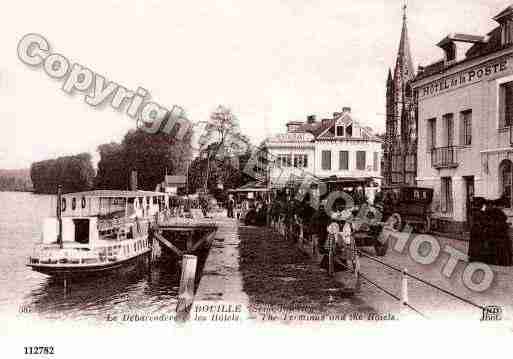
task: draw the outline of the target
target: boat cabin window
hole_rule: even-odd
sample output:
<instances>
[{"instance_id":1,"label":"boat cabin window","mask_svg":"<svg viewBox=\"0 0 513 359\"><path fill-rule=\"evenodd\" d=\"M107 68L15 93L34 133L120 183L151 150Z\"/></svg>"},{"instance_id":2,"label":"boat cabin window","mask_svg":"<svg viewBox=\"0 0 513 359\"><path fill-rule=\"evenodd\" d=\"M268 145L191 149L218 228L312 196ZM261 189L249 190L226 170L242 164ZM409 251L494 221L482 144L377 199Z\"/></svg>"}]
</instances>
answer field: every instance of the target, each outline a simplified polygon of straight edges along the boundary
<instances>
[{"instance_id":1,"label":"boat cabin window","mask_svg":"<svg viewBox=\"0 0 513 359\"><path fill-rule=\"evenodd\" d=\"M136 205L137 203L134 198L128 198L127 201L127 216L128 216L132 215L137 207Z\"/></svg>"},{"instance_id":2,"label":"boat cabin window","mask_svg":"<svg viewBox=\"0 0 513 359\"><path fill-rule=\"evenodd\" d=\"M100 198L100 219L108 219L117 218L121 217L125 215L125 208L126 198Z\"/></svg>"},{"instance_id":3,"label":"boat cabin window","mask_svg":"<svg viewBox=\"0 0 513 359\"><path fill-rule=\"evenodd\" d=\"M88 244L89 242L89 219L85 219L81 218L82 219L73 219L73 221L75 228L75 241L82 244Z\"/></svg>"},{"instance_id":4,"label":"boat cabin window","mask_svg":"<svg viewBox=\"0 0 513 359\"><path fill-rule=\"evenodd\" d=\"M76 198L72 198L72 210L75 210L76 208Z\"/></svg>"},{"instance_id":5,"label":"boat cabin window","mask_svg":"<svg viewBox=\"0 0 513 359\"><path fill-rule=\"evenodd\" d=\"M61 209L62 212L66 211L66 207L67 201L66 203L66 198L62 198Z\"/></svg>"}]
</instances>

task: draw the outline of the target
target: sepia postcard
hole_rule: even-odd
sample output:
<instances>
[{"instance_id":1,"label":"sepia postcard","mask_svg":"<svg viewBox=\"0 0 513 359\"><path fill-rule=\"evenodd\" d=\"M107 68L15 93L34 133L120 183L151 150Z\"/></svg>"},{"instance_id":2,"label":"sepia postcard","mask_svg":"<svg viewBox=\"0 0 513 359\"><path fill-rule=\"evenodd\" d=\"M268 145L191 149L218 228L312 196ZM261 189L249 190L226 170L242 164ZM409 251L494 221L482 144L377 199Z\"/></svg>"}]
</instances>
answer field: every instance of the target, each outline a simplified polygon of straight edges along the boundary
<instances>
[{"instance_id":1,"label":"sepia postcard","mask_svg":"<svg viewBox=\"0 0 513 359\"><path fill-rule=\"evenodd\" d=\"M484 338L497 340L513 334L513 3L503 0L470 1L372 0L174 1L156 0L16 1L5 4L0 14L0 121L0 358L88 358L226 355L258 357L261 350L269 350L277 356L366 355L422 356L449 346L457 356L464 350L490 356L498 346L484 344ZM257 345L255 338L266 338L270 345Z\"/></svg>"}]
</instances>

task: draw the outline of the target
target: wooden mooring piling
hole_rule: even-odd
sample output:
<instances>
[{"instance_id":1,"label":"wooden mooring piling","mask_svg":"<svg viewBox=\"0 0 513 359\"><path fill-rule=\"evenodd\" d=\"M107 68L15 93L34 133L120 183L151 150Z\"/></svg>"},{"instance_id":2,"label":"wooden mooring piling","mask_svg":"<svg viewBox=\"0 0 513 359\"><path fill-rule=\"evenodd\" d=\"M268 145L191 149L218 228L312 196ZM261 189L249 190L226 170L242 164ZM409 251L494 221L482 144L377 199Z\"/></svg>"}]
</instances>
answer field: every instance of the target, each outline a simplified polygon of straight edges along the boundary
<instances>
[{"instance_id":1,"label":"wooden mooring piling","mask_svg":"<svg viewBox=\"0 0 513 359\"><path fill-rule=\"evenodd\" d=\"M182 258L182 268L178 298L176 309L177 317L178 320L183 321L187 320L189 316L190 309L192 305L194 297L195 289L195 285L197 265L197 257L193 255L184 255Z\"/></svg>"},{"instance_id":2,"label":"wooden mooring piling","mask_svg":"<svg viewBox=\"0 0 513 359\"><path fill-rule=\"evenodd\" d=\"M202 269L200 267L201 261L197 258L202 255L201 249L208 249L210 246L216 234L217 227L212 225L208 226L190 225L192 226L176 225L167 226L156 226L152 232L152 237L153 244L160 247L160 252L170 254L175 258L181 262L181 272L180 283L176 308L176 316L178 321L187 321L194 298L198 271ZM153 262L157 259L152 255Z\"/></svg>"}]
</instances>

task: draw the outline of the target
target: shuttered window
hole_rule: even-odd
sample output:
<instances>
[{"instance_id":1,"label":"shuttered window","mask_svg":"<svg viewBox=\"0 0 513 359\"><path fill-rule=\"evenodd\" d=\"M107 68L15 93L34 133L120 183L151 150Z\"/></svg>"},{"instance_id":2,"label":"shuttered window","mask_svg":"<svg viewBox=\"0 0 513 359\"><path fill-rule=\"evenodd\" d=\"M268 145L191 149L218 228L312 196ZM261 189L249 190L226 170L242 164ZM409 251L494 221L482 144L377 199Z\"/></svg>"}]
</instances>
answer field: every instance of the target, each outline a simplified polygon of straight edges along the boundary
<instances>
[{"instance_id":1,"label":"shuttered window","mask_svg":"<svg viewBox=\"0 0 513 359\"><path fill-rule=\"evenodd\" d=\"M348 164L349 158L349 152L347 151L340 151L339 154L339 169L342 170L348 170L349 168L349 162Z\"/></svg>"},{"instance_id":2,"label":"shuttered window","mask_svg":"<svg viewBox=\"0 0 513 359\"><path fill-rule=\"evenodd\" d=\"M454 142L454 127L453 114L447 114L443 116L443 117L445 124L445 136L447 148L453 146Z\"/></svg>"},{"instance_id":3,"label":"shuttered window","mask_svg":"<svg viewBox=\"0 0 513 359\"><path fill-rule=\"evenodd\" d=\"M373 155L373 171L377 172L379 169L379 157L378 152L374 152Z\"/></svg>"},{"instance_id":4,"label":"shuttered window","mask_svg":"<svg viewBox=\"0 0 513 359\"><path fill-rule=\"evenodd\" d=\"M325 151L322 151L322 169L325 170L331 170L331 151L327 150L323 150Z\"/></svg>"},{"instance_id":5,"label":"shuttered window","mask_svg":"<svg viewBox=\"0 0 513 359\"><path fill-rule=\"evenodd\" d=\"M428 120L428 134L427 141L428 141L427 145L427 149L429 152L436 147L436 118L434 118Z\"/></svg>"},{"instance_id":6,"label":"shuttered window","mask_svg":"<svg viewBox=\"0 0 513 359\"><path fill-rule=\"evenodd\" d=\"M472 139L472 110L469 110L461 112L461 144L464 145L471 145Z\"/></svg>"},{"instance_id":7,"label":"shuttered window","mask_svg":"<svg viewBox=\"0 0 513 359\"><path fill-rule=\"evenodd\" d=\"M512 125L513 121L513 82L508 82L500 86L500 126L502 128L507 127Z\"/></svg>"},{"instance_id":8,"label":"shuttered window","mask_svg":"<svg viewBox=\"0 0 513 359\"><path fill-rule=\"evenodd\" d=\"M356 154L356 168L359 170L365 170L366 164L366 152L364 151L357 151Z\"/></svg>"},{"instance_id":9,"label":"shuttered window","mask_svg":"<svg viewBox=\"0 0 513 359\"><path fill-rule=\"evenodd\" d=\"M452 189L452 181L450 177L442 177L441 180L441 212L444 213L450 214L453 210Z\"/></svg>"}]
</instances>

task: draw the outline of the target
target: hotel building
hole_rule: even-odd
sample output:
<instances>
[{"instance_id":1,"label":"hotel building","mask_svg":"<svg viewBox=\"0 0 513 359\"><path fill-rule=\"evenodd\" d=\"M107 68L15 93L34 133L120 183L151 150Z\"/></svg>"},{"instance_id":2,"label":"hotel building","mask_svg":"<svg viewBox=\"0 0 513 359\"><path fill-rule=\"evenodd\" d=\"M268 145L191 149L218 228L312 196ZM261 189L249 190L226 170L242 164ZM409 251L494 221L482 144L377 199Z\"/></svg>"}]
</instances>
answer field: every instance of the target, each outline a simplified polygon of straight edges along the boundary
<instances>
[{"instance_id":1,"label":"hotel building","mask_svg":"<svg viewBox=\"0 0 513 359\"><path fill-rule=\"evenodd\" d=\"M423 68L419 67L418 73L411 85L418 108L417 186L434 188L434 196L432 208L434 212L433 221L434 229L445 232L461 233L468 230L470 204L473 196L495 199L504 196L507 200L509 209L504 210L508 216L513 218L513 161L513 7L510 6L495 17L498 26L485 36L479 36L454 33L443 38L437 45L444 53L443 59Z\"/></svg>"},{"instance_id":2,"label":"hotel building","mask_svg":"<svg viewBox=\"0 0 513 359\"><path fill-rule=\"evenodd\" d=\"M376 137L370 127L364 126L354 119L348 106L340 112L335 112L332 118L317 121L314 116L309 116L305 122L295 121L287 123L287 132L283 134L278 134L267 139L265 145L275 165L270 168L270 181L272 186L280 186L293 179L300 179L306 176L313 176L319 179L336 178L341 180L348 179L367 179L377 187L381 182L381 148L382 142L380 138Z\"/></svg>"}]
</instances>

